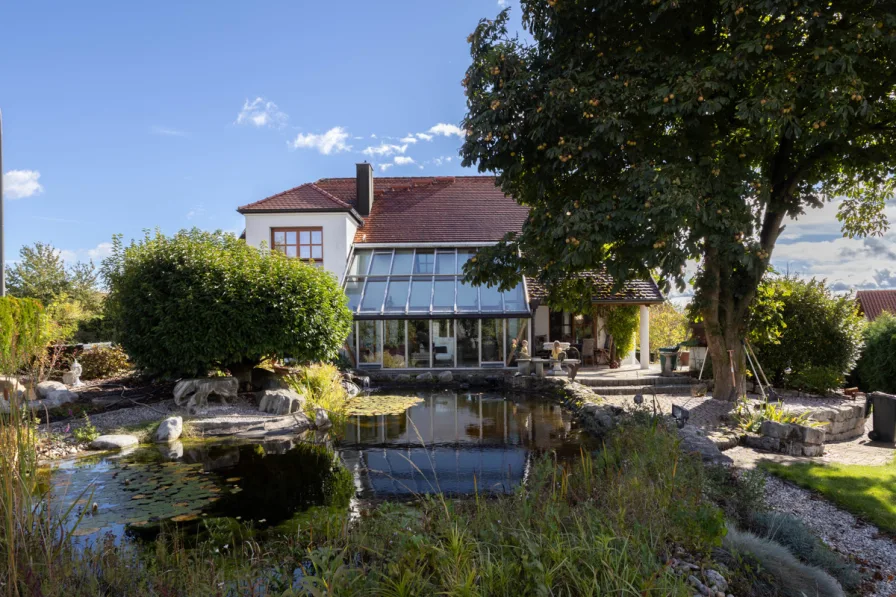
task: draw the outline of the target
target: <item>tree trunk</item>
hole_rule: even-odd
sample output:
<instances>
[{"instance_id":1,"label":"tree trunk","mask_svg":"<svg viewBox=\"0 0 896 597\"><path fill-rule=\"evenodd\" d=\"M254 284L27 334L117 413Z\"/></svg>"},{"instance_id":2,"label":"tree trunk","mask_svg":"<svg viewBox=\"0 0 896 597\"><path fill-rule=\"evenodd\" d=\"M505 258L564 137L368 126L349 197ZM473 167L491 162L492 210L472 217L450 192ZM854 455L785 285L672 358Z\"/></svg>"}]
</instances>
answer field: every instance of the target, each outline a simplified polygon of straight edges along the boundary
<instances>
[{"instance_id":1,"label":"tree trunk","mask_svg":"<svg viewBox=\"0 0 896 597\"><path fill-rule=\"evenodd\" d=\"M733 330L727 334L713 334L707 327L707 337L708 351L711 358L713 370L713 398L724 400L734 400L746 394L745 369L745 355L741 341L747 330Z\"/></svg>"}]
</instances>

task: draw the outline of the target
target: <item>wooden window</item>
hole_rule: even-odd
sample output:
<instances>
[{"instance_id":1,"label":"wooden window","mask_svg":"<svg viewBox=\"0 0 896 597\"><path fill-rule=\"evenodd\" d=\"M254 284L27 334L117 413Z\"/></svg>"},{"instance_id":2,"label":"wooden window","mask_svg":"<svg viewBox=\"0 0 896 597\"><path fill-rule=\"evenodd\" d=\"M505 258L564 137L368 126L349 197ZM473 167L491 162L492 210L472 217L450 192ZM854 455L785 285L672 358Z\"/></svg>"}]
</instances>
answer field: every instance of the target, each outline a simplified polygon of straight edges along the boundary
<instances>
[{"instance_id":1,"label":"wooden window","mask_svg":"<svg viewBox=\"0 0 896 597\"><path fill-rule=\"evenodd\" d=\"M323 263L322 227L304 228L271 228L271 245L275 251L279 251L290 257L295 257L305 260L309 260L319 265Z\"/></svg>"}]
</instances>

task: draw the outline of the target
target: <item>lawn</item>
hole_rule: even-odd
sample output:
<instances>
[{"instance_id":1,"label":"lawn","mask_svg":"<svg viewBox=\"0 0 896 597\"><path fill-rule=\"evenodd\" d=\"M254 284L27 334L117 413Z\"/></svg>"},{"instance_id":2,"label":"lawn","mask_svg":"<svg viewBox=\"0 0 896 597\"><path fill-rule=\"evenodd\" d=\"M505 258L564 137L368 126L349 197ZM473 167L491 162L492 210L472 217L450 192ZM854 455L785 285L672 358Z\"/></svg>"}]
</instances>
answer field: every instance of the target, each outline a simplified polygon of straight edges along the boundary
<instances>
[{"instance_id":1,"label":"lawn","mask_svg":"<svg viewBox=\"0 0 896 597\"><path fill-rule=\"evenodd\" d=\"M803 463L789 464L765 462L761 465L767 470L802 487L816 491L840 507L874 524L884 531L896 534L896 459L886 466L871 466Z\"/></svg>"}]
</instances>

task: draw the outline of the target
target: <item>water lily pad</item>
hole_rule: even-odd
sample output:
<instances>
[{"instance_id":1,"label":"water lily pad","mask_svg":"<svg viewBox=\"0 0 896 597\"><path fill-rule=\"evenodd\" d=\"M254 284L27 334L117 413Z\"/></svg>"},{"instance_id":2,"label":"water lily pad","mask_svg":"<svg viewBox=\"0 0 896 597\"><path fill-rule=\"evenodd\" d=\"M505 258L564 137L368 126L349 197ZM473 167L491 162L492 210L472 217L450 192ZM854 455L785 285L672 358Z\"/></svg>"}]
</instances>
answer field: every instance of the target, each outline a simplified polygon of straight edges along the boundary
<instances>
[{"instance_id":1,"label":"water lily pad","mask_svg":"<svg viewBox=\"0 0 896 597\"><path fill-rule=\"evenodd\" d=\"M424 401L421 397L413 396L375 395L364 396L360 395L348 400L347 405L347 414L351 416L369 416L402 414L409 408Z\"/></svg>"}]
</instances>

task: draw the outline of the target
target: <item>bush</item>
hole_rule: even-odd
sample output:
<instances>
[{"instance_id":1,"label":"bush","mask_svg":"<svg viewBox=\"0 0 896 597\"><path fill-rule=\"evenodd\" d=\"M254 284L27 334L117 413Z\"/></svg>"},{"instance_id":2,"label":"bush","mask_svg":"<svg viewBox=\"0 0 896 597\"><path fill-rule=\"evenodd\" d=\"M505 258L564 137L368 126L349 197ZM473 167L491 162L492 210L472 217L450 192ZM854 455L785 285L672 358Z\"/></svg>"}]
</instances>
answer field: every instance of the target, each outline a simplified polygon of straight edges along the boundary
<instances>
[{"instance_id":1,"label":"bush","mask_svg":"<svg viewBox=\"0 0 896 597\"><path fill-rule=\"evenodd\" d=\"M30 364L33 358L43 358L47 342L47 320L44 310L39 301L32 299L18 299L10 296L0 297L0 371L12 373Z\"/></svg>"},{"instance_id":2,"label":"bush","mask_svg":"<svg viewBox=\"0 0 896 597\"><path fill-rule=\"evenodd\" d=\"M82 368L82 378L86 380L99 379L113 377L130 369L130 364L128 356L120 346L98 347L81 353L76 357Z\"/></svg>"},{"instance_id":3,"label":"bush","mask_svg":"<svg viewBox=\"0 0 896 597\"><path fill-rule=\"evenodd\" d=\"M806 526L802 521L791 515L773 512L759 512L752 515L750 522L750 529L758 535L786 546L792 553L805 563L822 569L835 578L845 590L852 592L858 590L863 580L855 565L848 562L820 541Z\"/></svg>"},{"instance_id":4,"label":"bush","mask_svg":"<svg viewBox=\"0 0 896 597\"><path fill-rule=\"evenodd\" d=\"M81 425L72 429L72 436L80 443L85 443L90 442L99 437L100 433L93 424L86 412L84 412Z\"/></svg>"},{"instance_id":5,"label":"bush","mask_svg":"<svg viewBox=\"0 0 896 597\"><path fill-rule=\"evenodd\" d=\"M880 391L890 393L896 393L896 315L884 312L866 327L864 335L865 344L863 352L857 367L860 384L865 391Z\"/></svg>"},{"instance_id":6,"label":"bush","mask_svg":"<svg viewBox=\"0 0 896 597\"><path fill-rule=\"evenodd\" d=\"M808 419L810 413L806 412L797 414L785 410L781 402L773 403L751 403L743 396L738 401L731 416L738 427L745 431L755 433L759 432L761 425L764 421L771 421L779 423L812 426L816 424Z\"/></svg>"},{"instance_id":7,"label":"bush","mask_svg":"<svg viewBox=\"0 0 896 597\"><path fill-rule=\"evenodd\" d=\"M118 236L113 239L113 253L103 264L102 271L110 292L106 302L106 317L115 328L119 341L136 366L154 373L174 375L202 375L218 367L247 373L267 356L292 357L303 363L333 359L349 333L352 320L346 298L336 279L328 272L279 253L252 248L231 234L193 230L167 237L159 233L125 247Z\"/></svg>"},{"instance_id":8,"label":"bush","mask_svg":"<svg viewBox=\"0 0 896 597\"><path fill-rule=\"evenodd\" d=\"M335 365L327 363L321 363L308 366L296 373L286 377L286 381L291 388L304 395L306 399L304 407L305 414L314 420L314 408L323 408L337 425L345 415L348 397L345 388L341 385L342 375Z\"/></svg>"},{"instance_id":9,"label":"bush","mask_svg":"<svg viewBox=\"0 0 896 597\"><path fill-rule=\"evenodd\" d=\"M720 466L711 466L706 468L705 479L705 491L708 497L721 508L727 518L734 521L740 526L745 526L757 512L763 512L767 509L765 497L766 474L758 469L747 470L738 473L726 467Z\"/></svg>"},{"instance_id":10,"label":"bush","mask_svg":"<svg viewBox=\"0 0 896 597\"><path fill-rule=\"evenodd\" d=\"M766 278L762 283L763 287L758 294L751 326L751 339L761 367L774 385L822 393L841 387L845 376L854 367L861 348L863 321L851 296L836 296L819 280L804 281L791 276ZM792 371L788 377L785 372L789 367Z\"/></svg>"}]
</instances>

